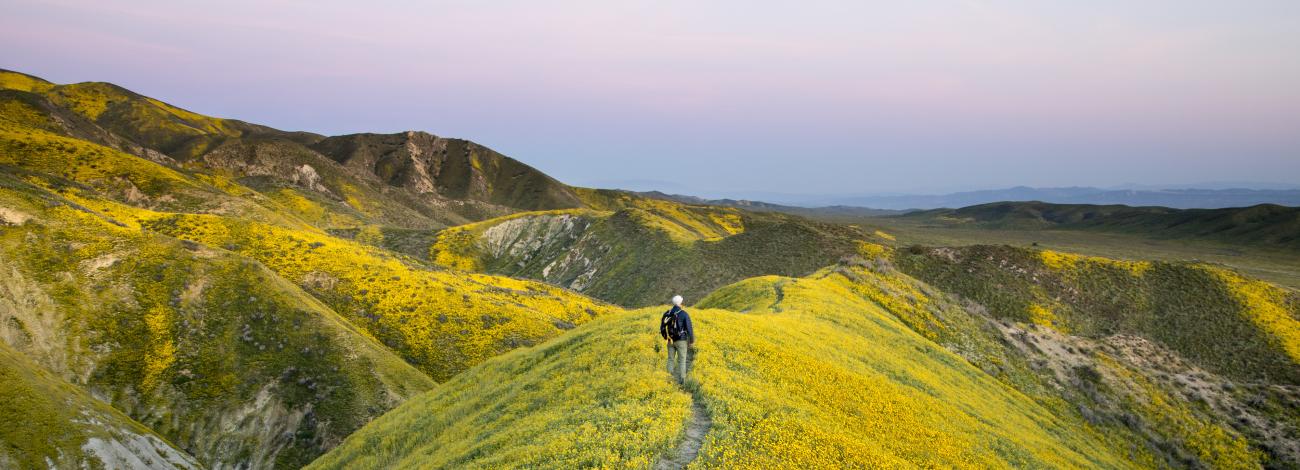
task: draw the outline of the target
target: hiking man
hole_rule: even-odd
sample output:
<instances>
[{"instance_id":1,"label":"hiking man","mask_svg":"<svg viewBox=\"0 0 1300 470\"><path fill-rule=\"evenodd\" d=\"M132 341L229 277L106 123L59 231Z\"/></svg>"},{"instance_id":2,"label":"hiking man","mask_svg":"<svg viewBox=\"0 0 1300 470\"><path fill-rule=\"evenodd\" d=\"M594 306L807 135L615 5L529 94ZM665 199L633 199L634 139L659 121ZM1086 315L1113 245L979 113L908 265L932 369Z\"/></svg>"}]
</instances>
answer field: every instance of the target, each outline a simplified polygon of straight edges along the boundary
<instances>
[{"instance_id":1,"label":"hiking man","mask_svg":"<svg viewBox=\"0 0 1300 470\"><path fill-rule=\"evenodd\" d=\"M695 339L691 319L682 306L683 298L679 295L672 297L673 307L662 315L660 330L661 335L667 342L667 366L669 374L675 376L679 381L684 383L688 370L688 352ZM678 372L674 375L674 366L676 362Z\"/></svg>"}]
</instances>

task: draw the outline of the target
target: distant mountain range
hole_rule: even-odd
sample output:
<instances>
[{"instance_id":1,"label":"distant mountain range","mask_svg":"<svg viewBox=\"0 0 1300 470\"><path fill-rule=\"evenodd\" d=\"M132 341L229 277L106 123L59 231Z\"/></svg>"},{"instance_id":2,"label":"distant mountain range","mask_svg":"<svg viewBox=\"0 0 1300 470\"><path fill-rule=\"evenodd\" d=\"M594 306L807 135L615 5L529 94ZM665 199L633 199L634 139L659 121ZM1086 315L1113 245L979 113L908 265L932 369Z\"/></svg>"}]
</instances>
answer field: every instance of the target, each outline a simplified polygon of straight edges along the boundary
<instances>
[{"instance_id":1,"label":"distant mountain range","mask_svg":"<svg viewBox=\"0 0 1300 470\"><path fill-rule=\"evenodd\" d=\"M1002 202L970 206L958 209L940 209L912 212L902 216L909 219L929 221L939 225L1028 230L1050 229L1089 230L1138 234L1158 238L1179 238L1210 239L1239 244L1259 244L1290 249L1300 249L1300 208L1266 204L1237 208L1201 209L1174 209L1162 207L1132 207L1120 205L1054 204L1032 201L1028 202Z\"/></svg>"},{"instance_id":2,"label":"distant mountain range","mask_svg":"<svg viewBox=\"0 0 1300 470\"><path fill-rule=\"evenodd\" d=\"M658 191L647 191L645 192L628 192L634 195L649 198L677 202L685 204L732 207L739 208L755 212L777 212L812 217L816 216L829 217L841 216L846 217L868 217L892 215L899 215L909 211L903 210L882 209L844 205L838 205L815 207L808 207L797 205L788 205L742 199L710 199L694 196L675 194L669 194Z\"/></svg>"},{"instance_id":3,"label":"distant mountain range","mask_svg":"<svg viewBox=\"0 0 1300 470\"><path fill-rule=\"evenodd\" d=\"M1040 188L1020 186L1005 189L985 190L933 195L904 195L900 194L810 197L767 195L759 199L804 207L847 206L894 210L954 208L1004 201L1038 201L1062 204L1095 204L1100 205L1119 204L1131 206L1158 206L1183 209L1245 207L1261 204L1274 204L1288 206L1300 206L1300 188L1273 185L1266 189L1244 188L1188 189L1152 189L1142 188L1122 189L1086 187Z\"/></svg>"}]
</instances>

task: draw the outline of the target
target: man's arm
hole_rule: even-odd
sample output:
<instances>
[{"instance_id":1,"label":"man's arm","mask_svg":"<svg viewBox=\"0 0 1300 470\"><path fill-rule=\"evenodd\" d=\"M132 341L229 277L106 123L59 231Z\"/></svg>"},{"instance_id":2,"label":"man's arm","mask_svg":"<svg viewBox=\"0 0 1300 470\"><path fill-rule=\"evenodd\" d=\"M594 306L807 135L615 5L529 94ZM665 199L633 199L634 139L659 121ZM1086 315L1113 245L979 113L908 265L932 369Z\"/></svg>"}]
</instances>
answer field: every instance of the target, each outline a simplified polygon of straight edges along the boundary
<instances>
[{"instance_id":1,"label":"man's arm","mask_svg":"<svg viewBox=\"0 0 1300 470\"><path fill-rule=\"evenodd\" d=\"M691 319L689 314L685 314L686 327L688 334L689 342L693 344L695 340L695 336L693 328L693 323Z\"/></svg>"}]
</instances>

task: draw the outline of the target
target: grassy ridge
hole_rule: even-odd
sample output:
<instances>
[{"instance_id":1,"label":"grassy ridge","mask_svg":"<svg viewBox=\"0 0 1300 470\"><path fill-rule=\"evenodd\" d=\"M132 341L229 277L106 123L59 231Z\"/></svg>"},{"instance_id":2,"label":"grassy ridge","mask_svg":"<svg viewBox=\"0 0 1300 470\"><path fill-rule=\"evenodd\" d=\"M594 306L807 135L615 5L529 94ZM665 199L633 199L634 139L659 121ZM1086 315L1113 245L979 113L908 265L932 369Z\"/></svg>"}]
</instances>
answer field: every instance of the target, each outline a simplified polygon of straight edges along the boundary
<instances>
[{"instance_id":1,"label":"grassy ridge","mask_svg":"<svg viewBox=\"0 0 1300 470\"><path fill-rule=\"evenodd\" d=\"M770 276L748 279L716 291L691 310L700 336L691 389L706 405L714 422L693 465L705 468L767 468L792 465L804 467L1121 468L1204 466L1215 468L1259 468L1263 462L1284 466L1288 460L1269 460L1229 420L1171 386L1125 352L1092 344L1061 372L1041 365L1054 358L1047 343L1020 348L1014 327L986 315L979 306L942 293L891 268L888 260L852 260L803 278ZM376 421L312 465L316 468L345 468L358 465L403 468L565 468L601 465L642 468L675 446L663 433L679 433L687 411L683 396L668 389L662 353L653 331L659 309L653 308L604 317L537 347L522 349L488 361Z\"/></svg>"},{"instance_id":2,"label":"grassy ridge","mask_svg":"<svg viewBox=\"0 0 1300 470\"><path fill-rule=\"evenodd\" d=\"M287 210L307 208L293 213L322 228L343 228L377 224L409 229L440 228L507 214L522 209L582 206L569 188L531 167L468 141L438 137L420 132L327 137L303 132L288 132L235 120L216 118L195 113L108 83L92 82L56 86L27 75L0 70L0 121L8 120L27 127L100 144L142 158L238 182L281 199Z\"/></svg>"},{"instance_id":3,"label":"grassy ridge","mask_svg":"<svg viewBox=\"0 0 1300 470\"><path fill-rule=\"evenodd\" d=\"M658 311L637 311L603 317L542 346L522 349L493 358L371 423L307 468L648 468L659 454L672 449L688 415L689 397L668 380L646 331L654 327Z\"/></svg>"},{"instance_id":4,"label":"grassy ridge","mask_svg":"<svg viewBox=\"0 0 1300 470\"><path fill-rule=\"evenodd\" d=\"M1118 259L1152 261L1200 261L1228 266L1249 276L1294 289L1300 289L1300 252L1261 245L1244 245L1212 240L1179 238L1155 239L1136 233L1106 232L1095 230L1077 230L1063 229L1039 230L995 229L969 225L944 225L901 217L871 217L846 220L845 223L855 223L865 227L877 227L896 236L898 246L920 245L933 246L1007 245L1029 248L1041 248Z\"/></svg>"},{"instance_id":5,"label":"grassy ridge","mask_svg":"<svg viewBox=\"0 0 1300 470\"><path fill-rule=\"evenodd\" d=\"M715 206L695 206L669 201L636 196L623 191L574 188L578 195L588 207L598 210L609 211L629 210L644 225L664 232L671 238L679 241L714 240L744 232L745 226L739 210Z\"/></svg>"},{"instance_id":6,"label":"grassy ridge","mask_svg":"<svg viewBox=\"0 0 1300 470\"><path fill-rule=\"evenodd\" d=\"M84 192L94 198L121 203L124 208L141 208L164 211L214 212L291 227L305 228L310 226L298 219L284 214L280 207L256 192L219 175L186 172L150 161L104 146L0 120L0 166L8 174L27 175L40 185L53 190L67 192Z\"/></svg>"},{"instance_id":7,"label":"grassy ridge","mask_svg":"<svg viewBox=\"0 0 1300 470\"><path fill-rule=\"evenodd\" d=\"M702 450L700 462L706 467L761 468L793 462L805 467L836 466L890 467L903 466L975 467L1125 467L1143 462L1126 462L1115 443L1078 422L1074 416L1056 414L976 368L963 359L925 339L862 293L864 287L843 274L827 271L804 279L762 278L720 290L703 301L702 306L746 309L750 315L715 310L697 311L697 329L711 333L702 345L697 370L701 391L714 414L714 429ZM768 307L751 304L754 291L781 291ZM869 272L853 268L851 276L870 276Z\"/></svg>"},{"instance_id":8,"label":"grassy ridge","mask_svg":"<svg viewBox=\"0 0 1300 470\"><path fill-rule=\"evenodd\" d=\"M56 105L74 112L110 132L140 145L183 161L193 159L205 153L225 139L241 137L273 130L237 121L210 117L178 108L156 99L145 97L110 83L87 82L67 85L56 85L47 89L34 88L28 91L38 92L47 97Z\"/></svg>"},{"instance_id":9,"label":"grassy ridge","mask_svg":"<svg viewBox=\"0 0 1300 470\"><path fill-rule=\"evenodd\" d=\"M707 468L769 468L773 466L1034 466L1123 468L1155 464L1153 455L1126 460L1121 445L1086 427L1077 417L1059 416L944 349L938 347L853 290L853 280L826 271L806 279L772 277L749 280L708 297L703 305L749 310L748 315L720 309L692 309L701 335L694 386L713 416L714 424L695 464ZM313 464L313 468L346 468L350 466L560 468L603 465L645 468L672 445L686 415L685 396L671 390L652 331L658 308L613 316L588 324L545 345L508 354L471 369L439 390L414 400L371 424ZM516 444L502 447L507 437Z\"/></svg>"},{"instance_id":10,"label":"grassy ridge","mask_svg":"<svg viewBox=\"0 0 1300 470\"><path fill-rule=\"evenodd\" d=\"M581 207L581 203L570 188L534 168L476 143L460 139L438 137L424 132L409 131L395 134L357 134L329 137L312 144L313 149L348 167L377 177L390 186L406 188L420 195L435 193L450 200L473 201L522 210L540 210Z\"/></svg>"},{"instance_id":11,"label":"grassy ridge","mask_svg":"<svg viewBox=\"0 0 1300 470\"><path fill-rule=\"evenodd\" d=\"M748 214L732 208L692 206L666 201L637 199L620 192L608 192L623 198L614 203L598 201L597 207L614 208L613 212L583 209L522 213L441 231L430 248L429 260L454 269L483 271L545 280L605 300L633 307L658 303L678 293L696 299L727 283L764 274L805 275L844 256L857 253L861 239L870 236L850 228L814 223L803 219L776 214Z\"/></svg>"},{"instance_id":12,"label":"grassy ridge","mask_svg":"<svg viewBox=\"0 0 1300 470\"><path fill-rule=\"evenodd\" d=\"M17 90L28 92L44 92L54 87L54 84L36 77L20 73L0 69L0 88Z\"/></svg>"}]
</instances>

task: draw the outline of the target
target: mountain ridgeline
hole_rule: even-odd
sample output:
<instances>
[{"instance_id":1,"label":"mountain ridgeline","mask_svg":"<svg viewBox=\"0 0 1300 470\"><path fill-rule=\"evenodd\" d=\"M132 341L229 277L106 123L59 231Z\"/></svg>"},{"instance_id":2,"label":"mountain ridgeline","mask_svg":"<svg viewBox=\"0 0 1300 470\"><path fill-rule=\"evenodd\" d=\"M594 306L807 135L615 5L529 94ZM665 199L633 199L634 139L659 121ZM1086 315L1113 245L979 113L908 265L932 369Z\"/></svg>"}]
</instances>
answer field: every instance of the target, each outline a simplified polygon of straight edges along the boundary
<instances>
[{"instance_id":1,"label":"mountain ridgeline","mask_svg":"<svg viewBox=\"0 0 1300 470\"><path fill-rule=\"evenodd\" d=\"M1106 189L1091 187L1036 188L1020 186L1011 188L963 192L939 195L894 195L826 197L805 201L805 204L852 206L894 210L932 209L973 206L1005 201L1041 201L1069 205L1103 205L1158 206L1184 209L1201 208L1230 208L1269 204L1300 206L1300 188L1293 184L1270 188L1250 189L1231 184L1207 183L1211 188L1197 189ZM1245 186L1259 186L1259 184L1245 184Z\"/></svg>"},{"instance_id":2,"label":"mountain ridgeline","mask_svg":"<svg viewBox=\"0 0 1300 470\"><path fill-rule=\"evenodd\" d=\"M575 187L473 142L417 132L324 136L205 116L105 83L55 84L24 74L0 70L0 419L25 425L0 432L0 468L648 468L688 462L691 468L853 467L1300 468L1300 295L1219 266L1186 262L1118 261L1029 248L901 246L883 230L786 213L782 207ZM1294 212L1277 206L1193 213L1152 208L1065 208L1023 204L913 215L951 223L1086 227L1180 237L1210 237L1294 246ZM680 387L662 370L663 344L654 332L663 301L676 292L686 296L700 336L693 377Z\"/></svg>"},{"instance_id":3,"label":"mountain ridgeline","mask_svg":"<svg viewBox=\"0 0 1300 470\"><path fill-rule=\"evenodd\" d=\"M1177 239L1207 239L1232 243L1300 250L1300 208L1266 204L1237 208L1209 209L1173 209L1162 207L1135 207L1116 205L1051 204L1040 202L1001 202L954 209L942 209L909 213L901 217L948 226L972 226L985 228L1086 230L1138 234L1149 237Z\"/></svg>"}]
</instances>

